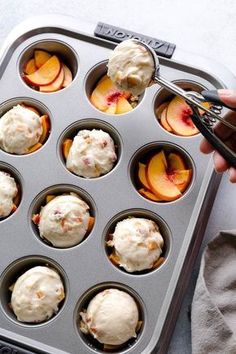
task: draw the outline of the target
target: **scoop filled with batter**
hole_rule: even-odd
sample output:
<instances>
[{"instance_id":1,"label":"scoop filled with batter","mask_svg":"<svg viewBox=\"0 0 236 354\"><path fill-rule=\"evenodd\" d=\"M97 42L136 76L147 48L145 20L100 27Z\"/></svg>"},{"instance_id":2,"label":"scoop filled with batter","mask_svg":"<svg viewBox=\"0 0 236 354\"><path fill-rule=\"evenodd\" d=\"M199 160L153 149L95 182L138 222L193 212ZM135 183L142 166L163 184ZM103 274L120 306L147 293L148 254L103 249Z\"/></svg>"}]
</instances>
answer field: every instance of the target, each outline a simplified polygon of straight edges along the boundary
<instances>
[{"instance_id":1,"label":"scoop filled with batter","mask_svg":"<svg viewBox=\"0 0 236 354\"><path fill-rule=\"evenodd\" d=\"M118 265L123 268L128 272L132 272L145 270L154 268L156 263L162 254L162 250L164 245L164 241L159 231L158 225L153 221L148 219L135 217L130 217L117 223L113 234L111 235L112 239L107 242L108 246L113 247L113 252L110 257Z\"/></svg>"},{"instance_id":2,"label":"scoop filled with batter","mask_svg":"<svg viewBox=\"0 0 236 354\"><path fill-rule=\"evenodd\" d=\"M110 288L98 293L90 302L86 310L80 313L82 320L80 323L80 328L83 333L88 334L90 333L96 340L103 344L112 345L119 345L123 344L133 337L137 337L136 331L139 319L139 313L137 305L133 297L124 291L113 288Z\"/></svg>"},{"instance_id":3,"label":"scoop filled with batter","mask_svg":"<svg viewBox=\"0 0 236 354\"><path fill-rule=\"evenodd\" d=\"M116 46L111 55L109 59L108 66L108 75L111 79L114 84L121 90L125 90L130 91L134 95L138 95L142 94L147 87L150 86L155 69L155 64L152 56L150 52L139 42L133 39L129 39L122 42Z\"/></svg>"},{"instance_id":4,"label":"scoop filled with batter","mask_svg":"<svg viewBox=\"0 0 236 354\"><path fill-rule=\"evenodd\" d=\"M39 323L49 319L58 312L58 306L65 296L63 283L59 275L55 270L45 266L35 266L20 276L12 287L11 304L12 309L16 316L18 321L30 323Z\"/></svg>"}]
</instances>

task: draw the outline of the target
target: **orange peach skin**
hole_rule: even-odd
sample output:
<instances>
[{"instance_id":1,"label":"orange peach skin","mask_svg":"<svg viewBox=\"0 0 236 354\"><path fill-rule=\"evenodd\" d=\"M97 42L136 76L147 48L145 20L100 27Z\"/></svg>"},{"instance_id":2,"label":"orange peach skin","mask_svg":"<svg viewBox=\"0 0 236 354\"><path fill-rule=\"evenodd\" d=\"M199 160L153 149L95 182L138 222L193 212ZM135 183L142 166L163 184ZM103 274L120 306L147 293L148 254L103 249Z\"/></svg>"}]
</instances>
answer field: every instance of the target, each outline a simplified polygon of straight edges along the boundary
<instances>
[{"instance_id":1,"label":"orange peach skin","mask_svg":"<svg viewBox=\"0 0 236 354\"><path fill-rule=\"evenodd\" d=\"M37 86L48 85L54 81L56 79L60 72L61 66L61 64L57 56L54 55L44 64L36 71L33 73L29 75L25 75L24 78L27 83Z\"/></svg>"},{"instance_id":2,"label":"orange peach skin","mask_svg":"<svg viewBox=\"0 0 236 354\"><path fill-rule=\"evenodd\" d=\"M64 70L62 65L58 76L57 77L53 82L48 85L39 86L39 91L42 92L48 93L50 92L54 92L60 90L62 88L64 80Z\"/></svg>"},{"instance_id":3,"label":"orange peach skin","mask_svg":"<svg viewBox=\"0 0 236 354\"><path fill-rule=\"evenodd\" d=\"M33 58L29 60L28 60L25 65L23 70L25 74L29 75L33 73L37 70L37 68L35 64L35 60Z\"/></svg>"},{"instance_id":4,"label":"orange peach skin","mask_svg":"<svg viewBox=\"0 0 236 354\"><path fill-rule=\"evenodd\" d=\"M148 182L151 187L152 191L156 194L157 197L164 201L172 201L177 199L181 197L181 193L174 183L169 180L167 173L167 163L164 152L162 151L153 156L150 160L147 166L147 178Z\"/></svg>"},{"instance_id":5,"label":"orange peach skin","mask_svg":"<svg viewBox=\"0 0 236 354\"><path fill-rule=\"evenodd\" d=\"M73 142L71 139L67 139L63 142L62 146L62 150L64 158L67 159L71 146Z\"/></svg>"},{"instance_id":6,"label":"orange peach skin","mask_svg":"<svg viewBox=\"0 0 236 354\"><path fill-rule=\"evenodd\" d=\"M171 101L168 106L166 115L166 119L168 124L174 132L175 134L183 136L191 136L196 134L199 133L198 129L196 128L191 119L192 110L191 109L189 105L181 98L177 96L171 100Z\"/></svg>"},{"instance_id":7,"label":"orange peach skin","mask_svg":"<svg viewBox=\"0 0 236 354\"><path fill-rule=\"evenodd\" d=\"M52 55L47 52L43 50L35 50L34 53L34 58L36 67L39 68L43 65L50 59L51 56Z\"/></svg>"}]
</instances>

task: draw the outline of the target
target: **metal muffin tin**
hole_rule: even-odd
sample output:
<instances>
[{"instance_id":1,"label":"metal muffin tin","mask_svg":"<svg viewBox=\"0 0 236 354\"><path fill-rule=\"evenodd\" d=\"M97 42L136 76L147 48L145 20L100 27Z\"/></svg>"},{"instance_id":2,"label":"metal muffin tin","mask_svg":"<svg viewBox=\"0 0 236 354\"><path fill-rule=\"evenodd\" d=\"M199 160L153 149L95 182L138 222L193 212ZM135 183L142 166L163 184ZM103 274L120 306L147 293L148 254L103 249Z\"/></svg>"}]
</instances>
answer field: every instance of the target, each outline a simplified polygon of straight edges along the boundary
<instances>
[{"instance_id":1,"label":"metal muffin tin","mask_svg":"<svg viewBox=\"0 0 236 354\"><path fill-rule=\"evenodd\" d=\"M86 354L100 351L77 328L78 312L98 290L112 286L124 289L133 295L139 305L143 326L136 340L118 351L131 354L165 353L186 285L204 233L204 229L219 182L219 177L213 171L211 157L199 154L200 135L188 138L176 136L165 131L159 124L153 110L166 94L159 86L153 86L146 91L137 107L131 112L121 115L108 115L99 111L89 103L88 95L96 80L104 73L106 60L116 44L82 33L83 26L77 20L61 16L48 16L25 22L10 35L2 49L0 65L0 94L1 114L18 101L29 102L49 114L51 122L51 132L47 141L41 149L29 155L20 156L12 155L0 150L0 168L5 167L18 177L22 191L21 203L14 214L0 222L1 247L0 338L10 344L19 345L21 352ZM157 221L166 243L165 262L156 270L139 274L129 274L115 267L108 258L105 242L107 233L115 223L128 215L145 216ZM66 249L52 248L41 240L31 222L32 212L38 208L45 194L74 190L90 205L95 221L92 231L80 245ZM133 167L142 152L161 145L174 148L189 156L189 161L193 168L193 182L182 198L170 203L154 203L141 196L135 189ZM66 296L58 314L45 323L34 325L19 323L8 306L9 298L8 287L19 274L37 264L49 264L59 271L65 284ZM118 151L118 160L112 171L100 178L88 179L81 178L66 170L61 153L61 143L64 138L77 131L81 127L100 127L111 134L115 139ZM35 91L25 84L21 77L22 64L31 56L34 48L48 49L60 53L73 71L74 79L70 86L57 92L44 94ZM236 85L234 78L226 69L205 59L176 50L175 56L185 58L185 63L178 62L175 58L171 60L160 58L163 76L193 88L197 85L210 89Z\"/></svg>"}]
</instances>

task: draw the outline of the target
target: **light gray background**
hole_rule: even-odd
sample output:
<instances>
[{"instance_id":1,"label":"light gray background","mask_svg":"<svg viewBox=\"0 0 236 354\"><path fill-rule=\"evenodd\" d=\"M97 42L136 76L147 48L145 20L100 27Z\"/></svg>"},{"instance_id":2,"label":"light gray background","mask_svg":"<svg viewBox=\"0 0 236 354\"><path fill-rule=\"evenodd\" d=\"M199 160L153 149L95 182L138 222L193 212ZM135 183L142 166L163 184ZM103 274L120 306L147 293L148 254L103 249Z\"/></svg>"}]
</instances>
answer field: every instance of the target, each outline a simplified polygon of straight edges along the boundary
<instances>
[{"instance_id":1,"label":"light gray background","mask_svg":"<svg viewBox=\"0 0 236 354\"><path fill-rule=\"evenodd\" d=\"M47 14L57 14L70 15L82 20L95 23L102 21L176 43L177 47L209 57L226 65L236 75L236 0L145 0L68 0L0 0L0 45L14 26L31 16ZM203 244L190 283L171 342L168 354L191 354L191 329L187 314L191 302L203 248L210 239L217 235L219 230L236 228L236 185L229 184L226 173L222 180L211 214L206 230Z\"/></svg>"}]
</instances>

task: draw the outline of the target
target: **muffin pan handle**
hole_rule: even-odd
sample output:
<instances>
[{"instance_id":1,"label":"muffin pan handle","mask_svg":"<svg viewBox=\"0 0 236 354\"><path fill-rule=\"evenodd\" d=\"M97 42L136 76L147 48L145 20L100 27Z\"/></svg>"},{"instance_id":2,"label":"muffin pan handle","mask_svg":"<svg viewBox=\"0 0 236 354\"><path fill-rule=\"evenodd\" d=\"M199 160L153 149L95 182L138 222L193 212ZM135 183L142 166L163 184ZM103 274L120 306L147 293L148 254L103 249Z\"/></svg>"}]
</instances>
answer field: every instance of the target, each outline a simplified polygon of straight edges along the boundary
<instances>
[{"instance_id":1,"label":"muffin pan handle","mask_svg":"<svg viewBox=\"0 0 236 354\"><path fill-rule=\"evenodd\" d=\"M155 51L157 55L168 58L171 58L175 50L176 46L175 44L161 40L135 32L118 27L108 24L102 22L98 22L96 27L94 31L94 35L98 37L112 41L118 43L128 39L135 39L143 42L147 44Z\"/></svg>"},{"instance_id":2,"label":"muffin pan handle","mask_svg":"<svg viewBox=\"0 0 236 354\"><path fill-rule=\"evenodd\" d=\"M4 339L4 340L0 338L0 353L18 354L35 354L37 353L30 350L24 349L23 347L19 347L18 345L10 343ZM36 352L39 353L39 351Z\"/></svg>"}]
</instances>

